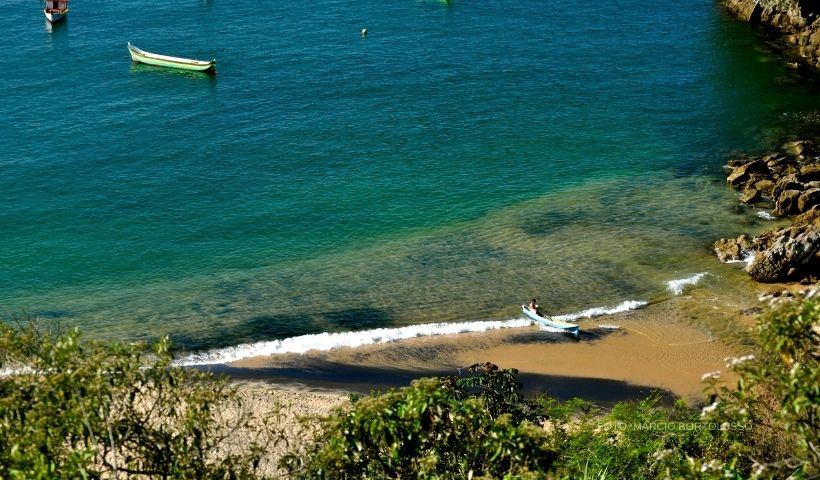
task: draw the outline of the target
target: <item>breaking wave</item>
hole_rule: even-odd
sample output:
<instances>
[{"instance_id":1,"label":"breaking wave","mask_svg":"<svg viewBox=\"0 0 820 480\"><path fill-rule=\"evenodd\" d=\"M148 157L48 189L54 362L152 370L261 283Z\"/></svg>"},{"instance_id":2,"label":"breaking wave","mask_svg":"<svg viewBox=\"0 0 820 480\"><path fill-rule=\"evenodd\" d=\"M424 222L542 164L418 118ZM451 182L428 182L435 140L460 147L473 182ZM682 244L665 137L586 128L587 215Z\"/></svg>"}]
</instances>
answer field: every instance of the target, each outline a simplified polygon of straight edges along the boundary
<instances>
[{"instance_id":1,"label":"breaking wave","mask_svg":"<svg viewBox=\"0 0 820 480\"><path fill-rule=\"evenodd\" d=\"M728 264L742 264L749 265L754 260L755 256L754 252L750 251L744 251L742 255L743 255L741 259L733 260L727 260L722 263Z\"/></svg>"},{"instance_id":2,"label":"breaking wave","mask_svg":"<svg viewBox=\"0 0 820 480\"><path fill-rule=\"evenodd\" d=\"M501 321L477 321L453 323L438 323L422 324L391 328L379 328L367 330L330 333L309 334L284 339L246 344L212 350L188 355L174 362L180 366L193 366L228 363L252 357L292 353L303 353L313 350L325 351L342 347L355 347L392 342L410 338L486 331L510 328L521 328L530 326L534 323L525 317ZM642 301L626 301L614 307L591 308L580 312L552 317L559 320L568 321L616 313L639 308L647 304Z\"/></svg>"},{"instance_id":3,"label":"breaking wave","mask_svg":"<svg viewBox=\"0 0 820 480\"><path fill-rule=\"evenodd\" d=\"M705 272L700 272L689 277L681 279L673 280L667 282L667 287L670 292L675 295L681 295L684 291L687 286L694 285L698 284L701 279L709 274Z\"/></svg>"},{"instance_id":4,"label":"breaking wave","mask_svg":"<svg viewBox=\"0 0 820 480\"><path fill-rule=\"evenodd\" d=\"M520 328L533 324L530 320L517 319L504 321L479 321L456 323L439 323L423 324L392 328L378 328L369 330L329 333L309 334L283 339L228 347L197 354L193 354L178 361L179 365L186 366L227 363L251 357L290 353L303 353L313 350L329 350L342 347L356 347L390 342L418 337L488 331L506 328Z\"/></svg>"},{"instance_id":5,"label":"breaking wave","mask_svg":"<svg viewBox=\"0 0 820 480\"><path fill-rule=\"evenodd\" d=\"M774 220L777 218L776 217L767 211L763 210L760 210L756 212L756 216L757 216L762 219L767 220Z\"/></svg>"},{"instance_id":6,"label":"breaking wave","mask_svg":"<svg viewBox=\"0 0 820 480\"><path fill-rule=\"evenodd\" d=\"M570 314L554 316L551 318L567 322L571 322L583 318L590 318L617 313L640 308L648 303L644 301L639 301L632 300L628 301L625 301L618 305L610 308L604 307L593 308Z\"/></svg>"}]
</instances>

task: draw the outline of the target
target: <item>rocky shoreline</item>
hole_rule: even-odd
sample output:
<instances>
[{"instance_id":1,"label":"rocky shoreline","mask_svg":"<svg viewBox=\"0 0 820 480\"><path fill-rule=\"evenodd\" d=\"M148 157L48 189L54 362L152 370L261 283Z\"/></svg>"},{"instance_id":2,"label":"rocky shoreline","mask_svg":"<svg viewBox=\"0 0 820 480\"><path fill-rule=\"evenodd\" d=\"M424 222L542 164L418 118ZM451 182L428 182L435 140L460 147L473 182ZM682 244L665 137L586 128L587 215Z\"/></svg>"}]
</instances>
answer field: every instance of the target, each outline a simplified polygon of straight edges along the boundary
<instances>
[{"instance_id":1,"label":"rocky shoreline","mask_svg":"<svg viewBox=\"0 0 820 480\"><path fill-rule=\"evenodd\" d=\"M788 48L795 56L796 61L791 63L794 68L803 65L814 71L820 70L820 20L820 0L722 0L728 11L739 19L745 22L767 26L777 31Z\"/></svg>"},{"instance_id":2,"label":"rocky shoreline","mask_svg":"<svg viewBox=\"0 0 820 480\"><path fill-rule=\"evenodd\" d=\"M789 227L775 227L751 238L745 234L733 239L721 239L713 246L718 257L722 262L741 261L748 263L746 269L754 280L767 283L784 282L816 283L820 274L820 147L820 140L791 140L773 151L760 155L748 155L730 160L727 164L729 174L727 181L730 185L741 190L739 202L771 209L774 216L793 218ZM776 31L789 51L795 56L791 66L813 72L820 70L820 0L722 0L723 4L732 15L745 22L764 25Z\"/></svg>"},{"instance_id":3,"label":"rocky shoreline","mask_svg":"<svg viewBox=\"0 0 820 480\"><path fill-rule=\"evenodd\" d=\"M791 226L772 228L751 238L745 234L733 239L721 239L713 246L718 257L722 262L739 261L747 262L746 270L756 281L765 283L798 281L804 284L816 283L820 270L820 150L815 142L806 140L788 142L774 151L759 155L748 155L730 160L727 165L729 172L727 182L732 186L741 190L739 202L771 209L774 215L793 218Z\"/></svg>"}]
</instances>

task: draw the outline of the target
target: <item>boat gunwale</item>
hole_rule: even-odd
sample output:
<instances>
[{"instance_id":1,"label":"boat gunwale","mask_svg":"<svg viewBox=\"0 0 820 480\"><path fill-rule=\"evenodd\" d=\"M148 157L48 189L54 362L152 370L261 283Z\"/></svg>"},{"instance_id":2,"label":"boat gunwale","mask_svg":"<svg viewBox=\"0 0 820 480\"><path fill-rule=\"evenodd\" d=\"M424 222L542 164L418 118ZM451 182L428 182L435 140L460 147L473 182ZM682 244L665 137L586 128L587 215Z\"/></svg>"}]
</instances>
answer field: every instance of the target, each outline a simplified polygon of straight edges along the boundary
<instances>
[{"instance_id":1,"label":"boat gunwale","mask_svg":"<svg viewBox=\"0 0 820 480\"><path fill-rule=\"evenodd\" d=\"M49 1L45 0L44 5L43 12L47 19L48 20L53 23L57 21L63 20L67 15L70 9L68 5L69 0L63 1L64 7L62 8L51 6Z\"/></svg>"}]
</instances>

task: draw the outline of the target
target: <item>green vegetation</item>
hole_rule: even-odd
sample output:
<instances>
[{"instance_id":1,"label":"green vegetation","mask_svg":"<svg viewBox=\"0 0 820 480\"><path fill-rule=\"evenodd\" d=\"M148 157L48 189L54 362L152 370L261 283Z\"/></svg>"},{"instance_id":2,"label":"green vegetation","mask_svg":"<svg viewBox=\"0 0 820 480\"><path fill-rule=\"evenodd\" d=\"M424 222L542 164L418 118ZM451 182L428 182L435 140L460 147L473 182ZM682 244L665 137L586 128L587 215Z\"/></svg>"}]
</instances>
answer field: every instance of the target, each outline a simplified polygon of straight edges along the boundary
<instances>
[{"instance_id":1,"label":"green vegetation","mask_svg":"<svg viewBox=\"0 0 820 480\"><path fill-rule=\"evenodd\" d=\"M756 355L727 360L727 367L737 372L737 385L721 385L718 373L706 375L707 403L698 409L679 402L671 407L662 405L658 396L620 404L605 412L582 400L559 402L551 398L525 399L515 372L488 363L471 366L463 375L414 381L409 387L363 397L350 395L350 402L327 417L305 423L279 465L289 478L321 479L346 478L502 478L506 479L571 478L707 478L817 478L820 474L818 435L820 428L820 305L815 300L788 303L762 316L759 328L760 350ZM18 374L0 377L0 478L261 478L272 473L259 466L271 460L274 444L283 440L274 417L241 415L229 422L219 413L242 406L236 393L225 381L204 373L172 367L167 341L160 342L149 356L141 346L80 342L76 330L62 335L46 335L34 328L14 329L0 325L0 368L15 368ZM230 442L239 432L243 438L240 444Z\"/></svg>"},{"instance_id":2,"label":"green vegetation","mask_svg":"<svg viewBox=\"0 0 820 480\"><path fill-rule=\"evenodd\" d=\"M539 478L551 465L556 454L550 447L548 433L538 425L543 418L541 412L520 394L521 384L515 380L515 370L502 370L491 364L471 366L467 376L416 380L408 387L358 400L351 408L343 409L327 419L314 442L285 459L292 476L306 478L456 478L501 477Z\"/></svg>"},{"instance_id":3,"label":"green vegetation","mask_svg":"<svg viewBox=\"0 0 820 480\"><path fill-rule=\"evenodd\" d=\"M727 367L737 372L740 378L734 387L718 386L715 378L709 381L713 402L702 410L704 419L722 427L711 432L710 442L722 445L726 448L705 459L690 461L689 470L698 469L716 473L705 477L716 478L725 473L739 477L770 478L820 478L820 444L817 437L820 432L820 304L816 301L786 303L762 316L758 330L762 350L758 357L748 356L729 360ZM745 429L729 428L734 425L744 425Z\"/></svg>"},{"instance_id":4,"label":"green vegetation","mask_svg":"<svg viewBox=\"0 0 820 480\"><path fill-rule=\"evenodd\" d=\"M469 376L419 380L402 389L361 399L325 419L314 440L289 456L287 464L292 476L300 478L554 478L715 478L816 478L820 473L818 446L820 391L820 305L813 301L786 304L762 317L759 329L760 353L726 361L740 378L732 389L720 384L718 372L705 375L709 400L703 408L693 408L680 401L671 408L662 406L657 395L641 401L619 403L607 413L580 399L562 403L546 397L531 401L521 396L515 370L501 370L490 364L472 366Z\"/></svg>"},{"instance_id":5,"label":"green vegetation","mask_svg":"<svg viewBox=\"0 0 820 480\"><path fill-rule=\"evenodd\" d=\"M197 479L248 478L256 474L261 459L274 440L269 428L258 429L262 433L234 449L230 444L231 434L247 426L251 418L246 414L239 414L229 421L221 416L224 411L241 411L240 399L226 381L205 373L172 367L168 340L159 341L151 355L146 355L142 346L112 343L80 342L76 329L61 335L47 334L30 325L15 330L0 323L0 368L16 369L18 374L0 378L0 479L98 478L130 478ZM255 418L256 424L266 428L271 423L264 418Z\"/></svg>"}]
</instances>

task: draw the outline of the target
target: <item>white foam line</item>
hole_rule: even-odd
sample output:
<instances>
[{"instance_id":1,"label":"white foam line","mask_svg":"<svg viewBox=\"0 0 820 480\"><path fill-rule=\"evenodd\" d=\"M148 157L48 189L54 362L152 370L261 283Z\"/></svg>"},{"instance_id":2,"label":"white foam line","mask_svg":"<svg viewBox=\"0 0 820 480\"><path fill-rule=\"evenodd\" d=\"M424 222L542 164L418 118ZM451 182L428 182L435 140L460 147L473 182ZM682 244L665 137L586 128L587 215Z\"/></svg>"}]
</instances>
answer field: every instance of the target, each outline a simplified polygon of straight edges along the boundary
<instances>
[{"instance_id":1,"label":"white foam line","mask_svg":"<svg viewBox=\"0 0 820 480\"><path fill-rule=\"evenodd\" d=\"M756 216L765 220L774 220L777 218L770 213L764 210L760 210L756 212Z\"/></svg>"},{"instance_id":2,"label":"white foam line","mask_svg":"<svg viewBox=\"0 0 820 480\"><path fill-rule=\"evenodd\" d=\"M703 278L709 274L705 272L700 272L689 277L681 279L673 280L667 282L667 287L670 292L675 295L681 295L684 291L685 287L691 285L695 285Z\"/></svg>"},{"instance_id":3,"label":"white foam line","mask_svg":"<svg viewBox=\"0 0 820 480\"><path fill-rule=\"evenodd\" d=\"M380 328L362 331L310 334L278 340L233 346L190 355L175 362L179 365L188 366L228 363L251 357L290 353L304 353L311 350L329 350L342 347L356 347L390 342L417 337L487 331L506 328L520 328L530 326L533 322L527 318L503 321L480 321L456 323L441 323L423 324L394 328Z\"/></svg>"},{"instance_id":4,"label":"white foam line","mask_svg":"<svg viewBox=\"0 0 820 480\"><path fill-rule=\"evenodd\" d=\"M644 301L628 300L612 308L604 307L591 308L580 312L555 316L551 317L561 321L570 322L583 318L590 318L617 313L640 308L648 303Z\"/></svg>"},{"instance_id":5,"label":"white foam line","mask_svg":"<svg viewBox=\"0 0 820 480\"><path fill-rule=\"evenodd\" d=\"M528 327L534 323L529 319L521 318L502 321L479 321L455 323L439 323L423 324L392 328L379 328L370 330L330 333L310 334L278 340L239 345L192 354L177 360L175 364L181 366L192 366L228 363L252 357L291 353L303 353L313 350L325 351L342 347L355 347L392 342L404 339L427 336L448 335L471 332L480 332L500 329ZM637 301L626 301L612 308L592 308L581 312L553 317L565 321L610 314L643 307L647 302Z\"/></svg>"}]
</instances>

